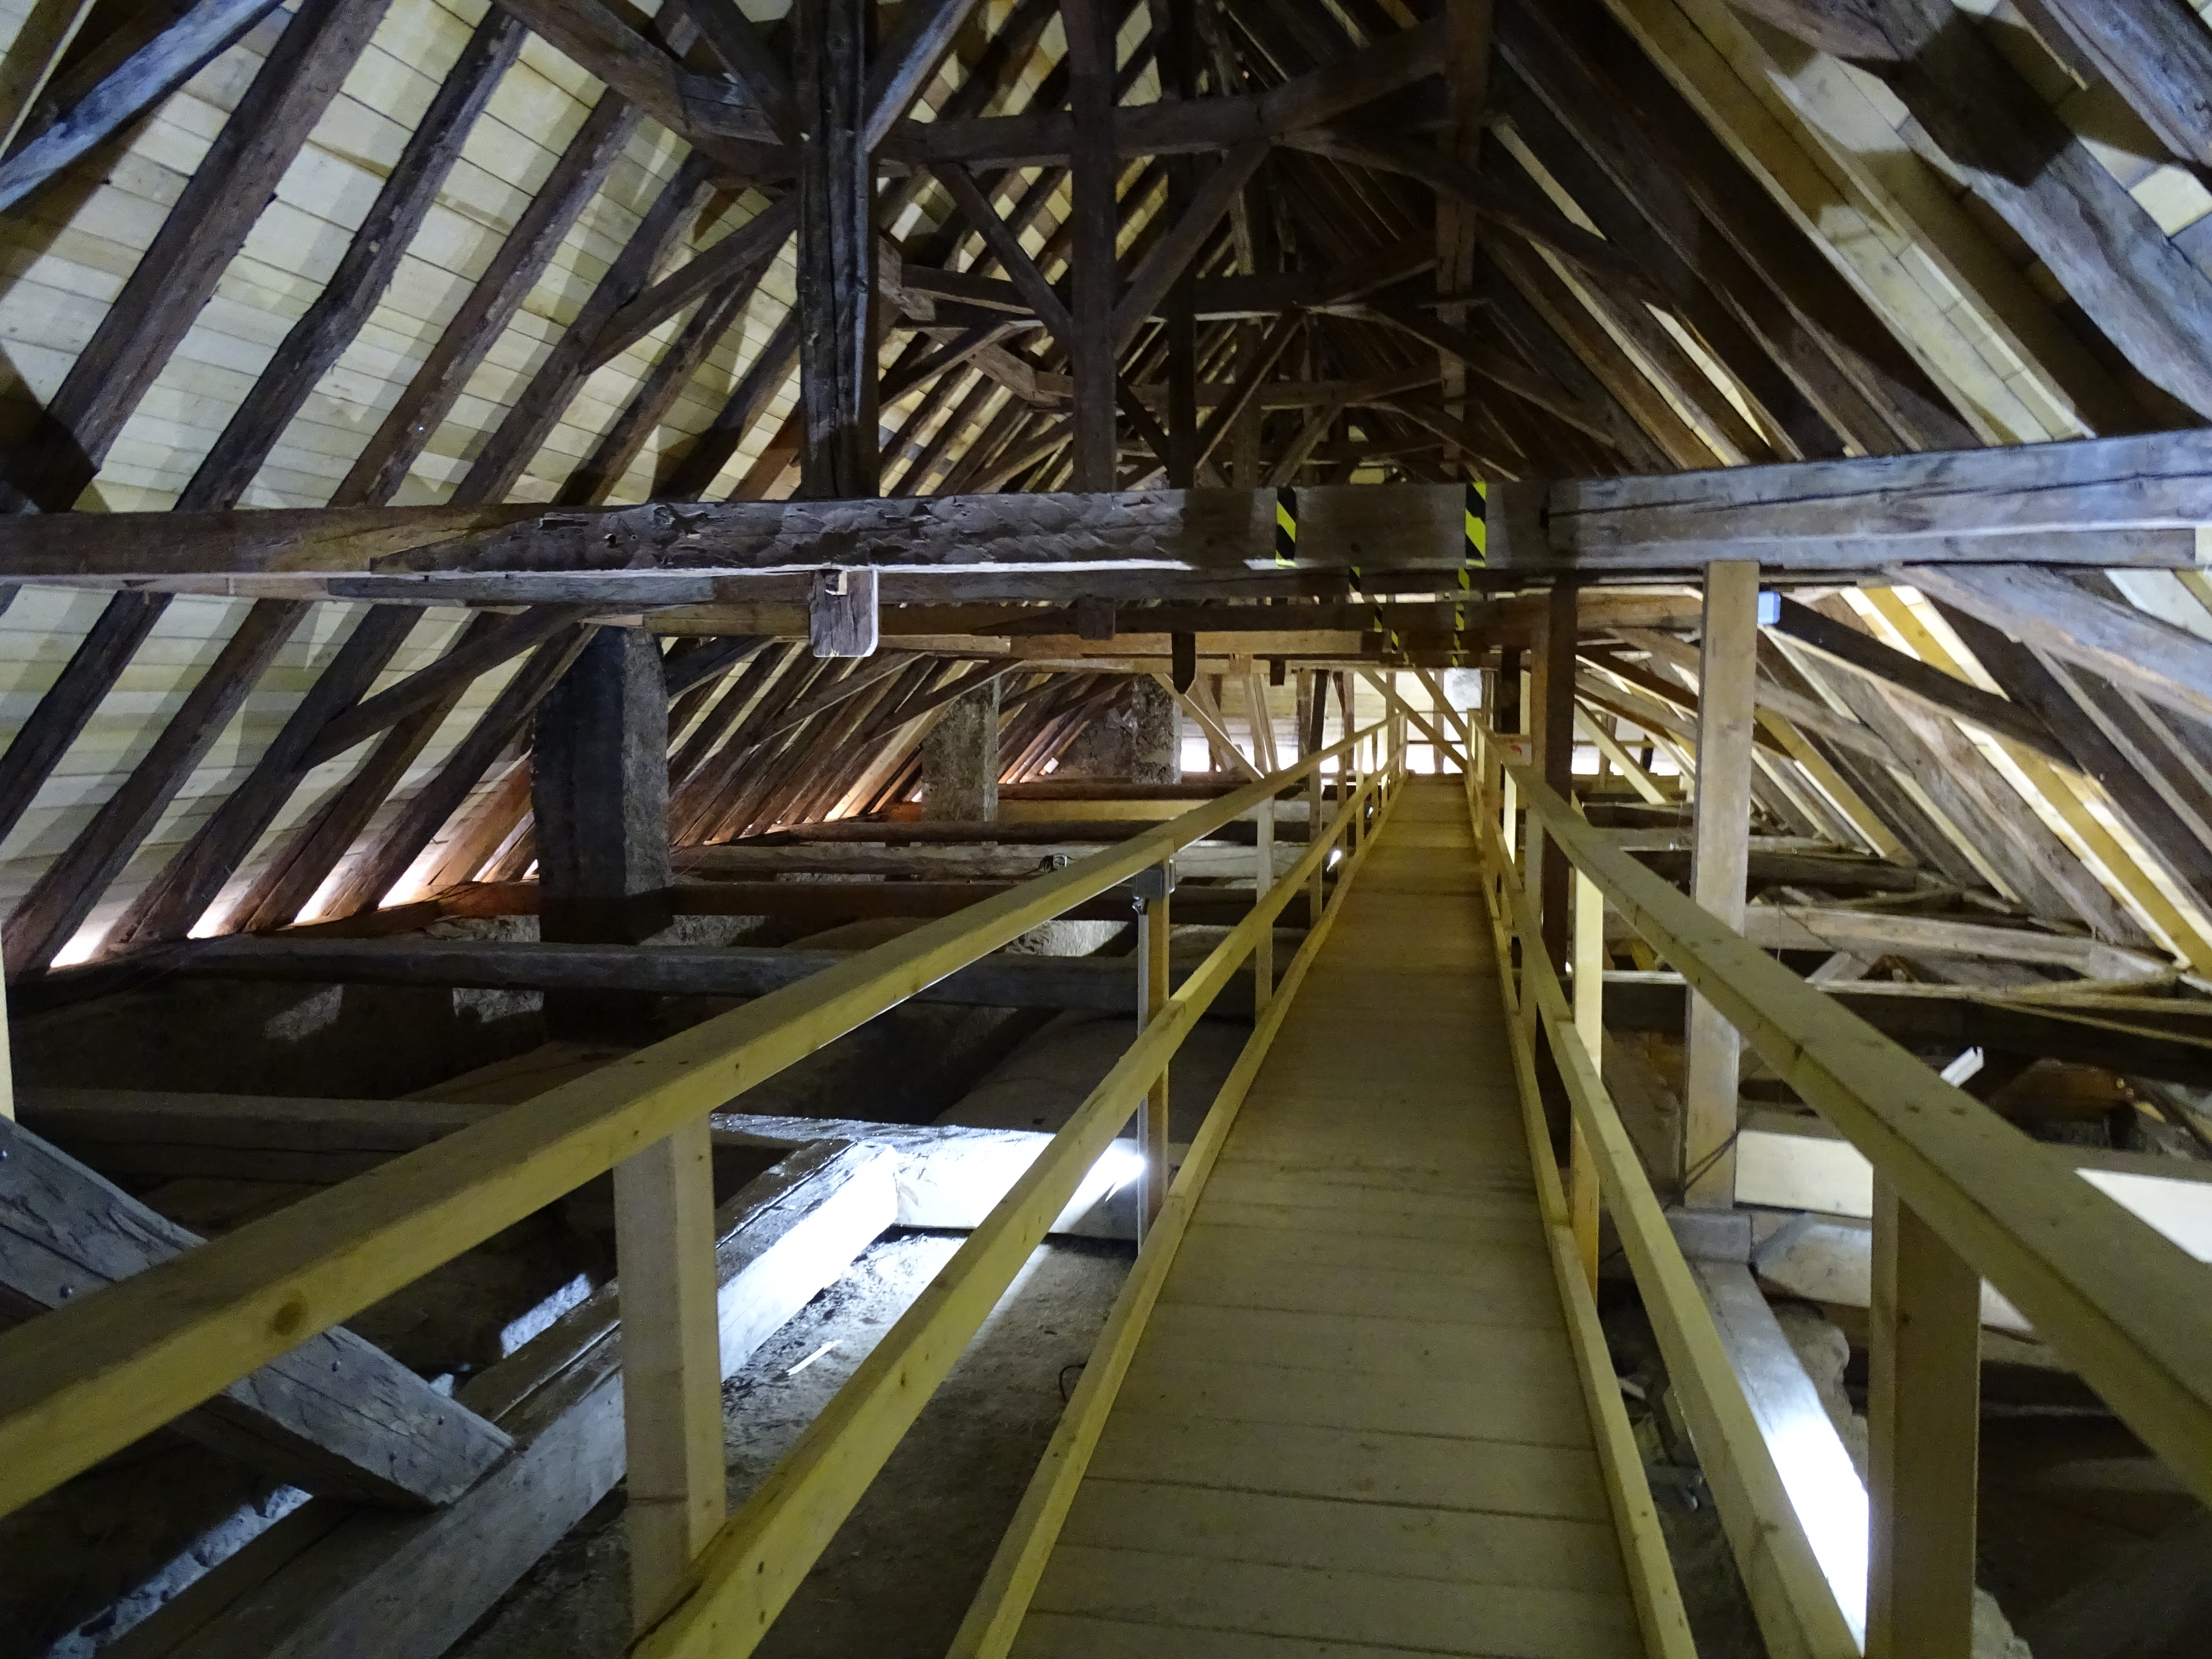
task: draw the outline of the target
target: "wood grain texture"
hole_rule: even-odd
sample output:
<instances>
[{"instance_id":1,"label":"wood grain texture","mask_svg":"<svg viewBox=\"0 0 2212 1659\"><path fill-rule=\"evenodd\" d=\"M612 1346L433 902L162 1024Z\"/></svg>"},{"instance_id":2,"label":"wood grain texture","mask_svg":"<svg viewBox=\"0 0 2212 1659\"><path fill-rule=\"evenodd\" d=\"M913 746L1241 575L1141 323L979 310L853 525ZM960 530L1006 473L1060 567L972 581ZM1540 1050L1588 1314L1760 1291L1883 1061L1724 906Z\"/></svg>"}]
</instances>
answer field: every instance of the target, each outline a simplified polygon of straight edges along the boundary
<instances>
[{"instance_id":1,"label":"wood grain texture","mask_svg":"<svg viewBox=\"0 0 2212 1659\"><path fill-rule=\"evenodd\" d=\"M1354 1652L1402 1645L1446 1653L1624 1654L1641 1651L1534 1200L1516 1097L1481 1084L1504 1042L1468 832L1455 790L1413 788L1382 831L1223 1145L1012 1652L1122 1651L1106 1634L1125 1621L1147 1629L1152 1652ZM1349 1025L1390 1045L1395 1064L1381 1077L1340 1036Z\"/></svg>"},{"instance_id":2,"label":"wood grain texture","mask_svg":"<svg viewBox=\"0 0 2212 1659\"><path fill-rule=\"evenodd\" d=\"M507 1436L350 1332L333 1328L243 1379L178 1421L186 1435L311 1490L388 1507L412 1508L450 1500L496 1462L512 1445ZM0 1121L0 1309L19 1320L190 1250L200 1241L12 1121Z\"/></svg>"}]
</instances>

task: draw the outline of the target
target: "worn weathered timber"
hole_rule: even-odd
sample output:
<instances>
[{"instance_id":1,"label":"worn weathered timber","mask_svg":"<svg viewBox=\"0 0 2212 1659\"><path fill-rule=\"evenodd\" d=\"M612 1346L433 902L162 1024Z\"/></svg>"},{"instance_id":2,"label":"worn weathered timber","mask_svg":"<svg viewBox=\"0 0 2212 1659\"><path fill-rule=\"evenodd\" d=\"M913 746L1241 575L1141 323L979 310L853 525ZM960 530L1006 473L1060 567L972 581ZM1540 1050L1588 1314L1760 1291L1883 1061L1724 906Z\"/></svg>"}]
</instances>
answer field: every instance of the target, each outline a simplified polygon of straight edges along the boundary
<instances>
[{"instance_id":1,"label":"worn weathered timber","mask_svg":"<svg viewBox=\"0 0 2212 1659\"><path fill-rule=\"evenodd\" d=\"M538 282L574 221L598 191L639 125L638 111L617 94L608 90L599 99L392 409L387 412L331 497L332 507L356 507L389 501L468 382Z\"/></svg>"},{"instance_id":2,"label":"worn weathered timber","mask_svg":"<svg viewBox=\"0 0 2212 1659\"><path fill-rule=\"evenodd\" d=\"M1826 983L1821 988L1860 1018L1919 1053L1952 1058L1970 1047L2131 1073L2175 1081L2196 1082L2212 1071L2212 1016L2192 1013L2193 1004L2178 1000L2108 997L2062 1003L2016 1000L1956 987L1862 981ZM1606 975L1606 1018L1610 1030L1667 1033L1680 1029L1686 992L1679 976L1669 973L1609 970Z\"/></svg>"},{"instance_id":3,"label":"worn weathered timber","mask_svg":"<svg viewBox=\"0 0 2212 1659\"><path fill-rule=\"evenodd\" d=\"M19 902L0 932L7 973L12 975L45 967L66 945L216 743L299 623L307 607L295 601L264 600L254 605L130 775Z\"/></svg>"},{"instance_id":4,"label":"worn weathered timber","mask_svg":"<svg viewBox=\"0 0 2212 1659\"><path fill-rule=\"evenodd\" d=\"M286 171L374 33L390 0L304 0L172 207L157 234L48 404L32 437L0 463L7 481L48 513L67 512L90 484L118 434L203 309Z\"/></svg>"},{"instance_id":5,"label":"worn weathered timber","mask_svg":"<svg viewBox=\"0 0 2212 1659\"><path fill-rule=\"evenodd\" d=\"M117 1659L210 1659L248 1651L285 1659L349 1659L371 1631L380 1659L437 1659L624 1475L618 1284L610 1283L512 1356L462 1388L460 1397L514 1437L519 1449L507 1462L435 1515L392 1521L310 1503L125 1635ZM822 1140L791 1156L715 1210L714 1231L721 1372L727 1376L897 1218L894 1157L880 1149Z\"/></svg>"},{"instance_id":6,"label":"worn weathered timber","mask_svg":"<svg viewBox=\"0 0 2212 1659\"><path fill-rule=\"evenodd\" d=\"M230 507L237 503L317 385L352 343L378 303L443 186L477 118L520 50L526 31L519 21L495 9L488 12L464 47L322 292L294 325L195 471L176 503L185 510Z\"/></svg>"},{"instance_id":7,"label":"worn weathered timber","mask_svg":"<svg viewBox=\"0 0 2212 1659\"><path fill-rule=\"evenodd\" d=\"M247 1376L177 1420L173 1426L189 1437L309 1489L380 1505L412 1507L447 1502L465 1490L509 1449L509 1437L358 1337L334 1327ZM0 1117L0 1313L18 1321L191 1249L201 1242L17 1124Z\"/></svg>"}]
</instances>

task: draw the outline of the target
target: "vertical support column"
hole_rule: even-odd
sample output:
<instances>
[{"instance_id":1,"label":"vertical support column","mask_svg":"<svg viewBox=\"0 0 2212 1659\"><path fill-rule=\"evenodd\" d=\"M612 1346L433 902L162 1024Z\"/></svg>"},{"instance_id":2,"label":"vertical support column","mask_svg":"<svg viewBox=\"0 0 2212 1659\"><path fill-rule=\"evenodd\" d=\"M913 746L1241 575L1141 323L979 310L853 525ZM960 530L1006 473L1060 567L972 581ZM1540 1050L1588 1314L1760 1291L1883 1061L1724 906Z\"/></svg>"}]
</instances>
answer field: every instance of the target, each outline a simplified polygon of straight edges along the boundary
<instances>
[{"instance_id":1,"label":"vertical support column","mask_svg":"<svg viewBox=\"0 0 2212 1659\"><path fill-rule=\"evenodd\" d=\"M1275 884L1274 852L1275 799L1271 798L1261 805L1256 814L1255 903L1265 898ZM1273 929L1262 929L1254 951L1255 986L1254 1010L1255 1018L1265 1012L1273 993Z\"/></svg>"},{"instance_id":2,"label":"vertical support column","mask_svg":"<svg viewBox=\"0 0 2212 1659\"><path fill-rule=\"evenodd\" d=\"M1596 884L1577 871L1573 884L1573 1024L1594 1067L1603 1073L1604 898ZM1594 1161L1579 1120L1571 1124L1568 1193L1571 1223L1578 1253L1594 1296L1597 1289L1601 1193Z\"/></svg>"},{"instance_id":3,"label":"vertical support column","mask_svg":"<svg viewBox=\"0 0 2212 1659\"><path fill-rule=\"evenodd\" d=\"M634 1629L644 1630L672 1607L688 1587L690 1564L712 1539L725 1516L726 1490L709 1125L702 1116L616 1166L613 1172L621 1297L628 1529Z\"/></svg>"},{"instance_id":4,"label":"vertical support column","mask_svg":"<svg viewBox=\"0 0 2212 1659\"><path fill-rule=\"evenodd\" d=\"M540 937L550 942L637 944L668 924L667 891L671 880L668 830L666 695L658 641L641 629L600 628L538 708L532 755L532 793L539 865ZM653 1000L642 994L551 993L545 1000L545 1023L551 1036L642 1042Z\"/></svg>"},{"instance_id":5,"label":"vertical support column","mask_svg":"<svg viewBox=\"0 0 2212 1659\"><path fill-rule=\"evenodd\" d=\"M1118 229L1118 161L1113 137L1115 54L1111 0L1062 0L1074 141L1071 158L1071 312L1073 336L1070 349L1073 396L1073 487L1078 491L1110 491L1115 488L1116 357L1113 311L1119 295Z\"/></svg>"},{"instance_id":6,"label":"vertical support column","mask_svg":"<svg viewBox=\"0 0 2212 1659\"><path fill-rule=\"evenodd\" d=\"M1499 667L1496 674L1495 730L1506 739L1524 732L1522 653L1518 647L1507 647L1501 649ZM1519 860L1517 787L1510 776L1502 776L1500 795L1501 844L1505 860L1510 864ZM1502 745L1509 757L1513 745Z\"/></svg>"},{"instance_id":7,"label":"vertical support column","mask_svg":"<svg viewBox=\"0 0 2212 1659\"><path fill-rule=\"evenodd\" d=\"M1564 798L1571 795L1575 666L1578 623L1577 589L1563 580L1551 587L1531 672L1530 724L1532 764L1551 789ZM1527 835L1530 853L1537 860L1532 884L1540 912L1543 945L1557 971L1564 974L1568 965L1570 865L1562 852L1545 842L1533 821Z\"/></svg>"},{"instance_id":8,"label":"vertical support column","mask_svg":"<svg viewBox=\"0 0 2212 1659\"><path fill-rule=\"evenodd\" d=\"M1145 872L1133 884L1139 903L1139 1016L1140 1030L1158 1017L1170 995L1170 896L1176 879L1171 860ZM1139 1211L1139 1243L1148 1233L1164 1201L1169 1182L1169 1073L1164 1066L1149 1091L1140 1120L1139 1144L1146 1166Z\"/></svg>"},{"instance_id":9,"label":"vertical support column","mask_svg":"<svg viewBox=\"0 0 2212 1659\"><path fill-rule=\"evenodd\" d=\"M1196 483L1199 423L1196 400L1197 349L1191 269L1187 265L1170 289L1164 307L1167 352L1167 483L1170 489L1188 489ZM1165 21L1158 60L1164 96L1186 100L1197 95L1198 44L1194 0L1165 0ZM1197 157L1180 155L1168 158L1168 223L1181 223L1195 192ZM1156 0L1152 12L1157 23L1162 9ZM1250 481L1239 480L1239 487L1251 488Z\"/></svg>"},{"instance_id":10,"label":"vertical support column","mask_svg":"<svg viewBox=\"0 0 2212 1659\"><path fill-rule=\"evenodd\" d=\"M1972 1649L1978 1425L1980 1276L1918 1217L1878 1175L1875 1181L1869 1418L1869 1563L1866 1659L1970 1659Z\"/></svg>"},{"instance_id":11,"label":"vertical support column","mask_svg":"<svg viewBox=\"0 0 2212 1659\"><path fill-rule=\"evenodd\" d=\"M985 823L997 818L1000 763L1000 681L995 679L949 703L922 743L923 815L928 819Z\"/></svg>"},{"instance_id":12,"label":"vertical support column","mask_svg":"<svg viewBox=\"0 0 2212 1659\"><path fill-rule=\"evenodd\" d=\"M1170 691L1151 675L1137 675L1129 681L1133 726L1131 780L1136 783L1175 784L1182 781L1182 705Z\"/></svg>"},{"instance_id":13,"label":"vertical support column","mask_svg":"<svg viewBox=\"0 0 2212 1659\"><path fill-rule=\"evenodd\" d=\"M703 1116L618 1164L614 1172L618 1271L622 1285L625 1435L629 1468L633 1614L640 1628L659 1616L682 1592L692 1559L717 1528L726 1508L708 1128ZM551 941L635 944L665 925L669 878L666 690L658 641L641 629L600 628L538 708L532 779L541 883L541 936ZM576 993L546 997L547 1030L555 1035L639 1042L647 1037L652 998Z\"/></svg>"},{"instance_id":14,"label":"vertical support column","mask_svg":"<svg viewBox=\"0 0 2212 1659\"><path fill-rule=\"evenodd\" d=\"M874 496L880 488L876 338L876 258L872 163L865 143L867 33L873 9L867 0L811 0L793 9L794 79L805 138L799 157L797 245L802 405L805 428L801 493L813 500Z\"/></svg>"},{"instance_id":15,"label":"vertical support column","mask_svg":"<svg viewBox=\"0 0 2212 1659\"><path fill-rule=\"evenodd\" d=\"M1692 896L1703 908L1734 928L1745 923L1759 567L1753 561L1717 561L1707 567L1703 615ZM1727 1209L1734 1205L1741 1039L1735 1029L1703 998L1691 993L1686 1022L1682 1200L1689 1206Z\"/></svg>"}]
</instances>

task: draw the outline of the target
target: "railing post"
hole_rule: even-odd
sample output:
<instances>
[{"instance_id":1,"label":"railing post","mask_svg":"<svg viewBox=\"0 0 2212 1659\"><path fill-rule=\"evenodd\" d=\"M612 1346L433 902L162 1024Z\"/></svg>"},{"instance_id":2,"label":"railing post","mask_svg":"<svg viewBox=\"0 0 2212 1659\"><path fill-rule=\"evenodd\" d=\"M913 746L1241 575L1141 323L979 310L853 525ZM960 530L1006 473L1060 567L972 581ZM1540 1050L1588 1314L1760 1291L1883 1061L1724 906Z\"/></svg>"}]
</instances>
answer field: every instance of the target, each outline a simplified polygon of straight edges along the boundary
<instances>
[{"instance_id":1,"label":"railing post","mask_svg":"<svg viewBox=\"0 0 2212 1659\"><path fill-rule=\"evenodd\" d=\"M1275 884L1274 854L1275 800L1272 797L1261 804L1256 814L1255 904L1263 901ZM1254 1012L1255 1018L1266 1010L1273 993L1273 931L1272 927L1261 931L1254 950L1255 990Z\"/></svg>"},{"instance_id":2,"label":"railing post","mask_svg":"<svg viewBox=\"0 0 2212 1659\"><path fill-rule=\"evenodd\" d=\"M1140 1030L1158 1017L1170 996L1170 896L1176 879L1171 859L1140 874L1133 884L1139 901L1139 1017ZM1139 1146L1146 1164L1139 1211L1139 1243L1164 1205L1169 1182L1169 1074L1164 1066L1150 1088L1140 1120Z\"/></svg>"},{"instance_id":3,"label":"railing post","mask_svg":"<svg viewBox=\"0 0 2212 1659\"><path fill-rule=\"evenodd\" d=\"M1759 566L1750 561L1715 561L1706 568L1700 667L1692 897L1733 930L1744 925L1753 752L1752 738L1758 637ZM1683 1202L1690 1206L1726 1210L1734 1206L1741 1041L1735 1026L1703 997L1691 993L1686 1024L1682 1166Z\"/></svg>"},{"instance_id":4,"label":"railing post","mask_svg":"<svg viewBox=\"0 0 2212 1659\"><path fill-rule=\"evenodd\" d=\"M1593 1064L1602 1076L1603 1045L1604 899L1596 884L1577 869L1573 876L1573 1024ZM1601 1190L1594 1160L1579 1118L1571 1121L1568 1194L1571 1224L1578 1252L1594 1295L1598 1284Z\"/></svg>"},{"instance_id":5,"label":"railing post","mask_svg":"<svg viewBox=\"0 0 2212 1659\"><path fill-rule=\"evenodd\" d=\"M612 1170L622 1314L620 1323L628 1498L627 1516L633 1626L641 1631L655 1622L686 1593L692 1563L714 1535L725 1516L726 1489L709 1122L703 1115L615 1166Z\"/></svg>"},{"instance_id":6,"label":"railing post","mask_svg":"<svg viewBox=\"0 0 2212 1659\"><path fill-rule=\"evenodd\" d=\"M1971 1659L1974 1601L1978 1415L1980 1276L1877 1176L1875 1182L1869 1413L1869 1550L1866 1659Z\"/></svg>"}]
</instances>

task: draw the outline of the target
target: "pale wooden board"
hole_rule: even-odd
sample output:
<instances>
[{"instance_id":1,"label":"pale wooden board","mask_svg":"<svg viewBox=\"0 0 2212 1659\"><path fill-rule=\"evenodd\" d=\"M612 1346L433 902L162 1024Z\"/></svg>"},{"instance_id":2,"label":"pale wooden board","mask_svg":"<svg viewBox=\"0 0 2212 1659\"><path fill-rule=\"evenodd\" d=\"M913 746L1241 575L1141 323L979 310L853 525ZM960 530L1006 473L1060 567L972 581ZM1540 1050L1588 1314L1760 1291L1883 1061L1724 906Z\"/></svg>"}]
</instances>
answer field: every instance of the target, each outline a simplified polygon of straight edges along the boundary
<instances>
[{"instance_id":1,"label":"pale wooden board","mask_svg":"<svg viewBox=\"0 0 2212 1659\"><path fill-rule=\"evenodd\" d=\"M1498 1387L1514 1387L1525 1371L1529 1385L1540 1386L1547 1370L1571 1380L1571 1360L1563 1329L1498 1329L1443 1322L1163 1304L1152 1316L1145 1347L1164 1360L1200 1358L1228 1364L1273 1364L1346 1372L1378 1380L1397 1376L1492 1380Z\"/></svg>"},{"instance_id":2,"label":"pale wooden board","mask_svg":"<svg viewBox=\"0 0 2212 1659\"><path fill-rule=\"evenodd\" d=\"M1255 1424L1225 1418L1166 1416L1124 1408L1112 1417L1094 1454L1091 1474L1099 1479L1169 1482L1339 1499L1548 1516L1610 1525L1610 1510L1595 1455L1586 1448L1278 1423Z\"/></svg>"},{"instance_id":3,"label":"pale wooden board","mask_svg":"<svg viewBox=\"0 0 2212 1659\"><path fill-rule=\"evenodd\" d=\"M1314 1653L1383 1649L1534 1656L1635 1652L1634 1620L1537 1207L1481 907L1451 791L1412 790L1362 872L1217 1162L1039 1589L1018 1653Z\"/></svg>"},{"instance_id":4,"label":"pale wooden board","mask_svg":"<svg viewBox=\"0 0 2212 1659\"><path fill-rule=\"evenodd\" d=\"M1405 1650L1210 1630L1196 1630L1090 1617L1038 1612L1026 1620L1012 1650L1015 1659L1402 1659Z\"/></svg>"},{"instance_id":5,"label":"pale wooden board","mask_svg":"<svg viewBox=\"0 0 2212 1659\"><path fill-rule=\"evenodd\" d=\"M1034 1605L1045 1611L1324 1640L1370 1642L1445 1654L1528 1656L1528 1659L1636 1659L1641 1653L1632 1609L1626 1595L1434 1581L1273 1564L1223 1561L1152 1552L1101 1549L1070 1544L1057 1550L1038 1588Z\"/></svg>"},{"instance_id":6,"label":"pale wooden board","mask_svg":"<svg viewBox=\"0 0 2212 1659\"><path fill-rule=\"evenodd\" d=\"M1520 1199L1492 1198L1475 1214L1446 1210L1431 1213L1407 1213L1384 1208L1361 1213L1352 1224L1338 1209L1316 1203L1310 1194L1279 1194L1271 1199L1248 1200L1225 1195L1209 1199L1201 1218L1216 1224L1328 1236L1348 1233L1364 1238L1394 1238L1446 1244L1524 1242L1541 1224L1532 1191Z\"/></svg>"},{"instance_id":7,"label":"pale wooden board","mask_svg":"<svg viewBox=\"0 0 2212 1659\"><path fill-rule=\"evenodd\" d=\"M1195 1271L1200 1264L1218 1259L1260 1264L1271 1272L1304 1273L1344 1268L1358 1272L1411 1273L1459 1283L1482 1280L1500 1256L1526 1256L1531 1262L1548 1264L1548 1254L1531 1212L1523 1237L1504 1234L1494 1239L1433 1241L1363 1232L1334 1234L1310 1229L1260 1228L1208 1219L1192 1224L1178 1253L1176 1272Z\"/></svg>"},{"instance_id":8,"label":"pale wooden board","mask_svg":"<svg viewBox=\"0 0 2212 1659\"><path fill-rule=\"evenodd\" d=\"M1560 1329L1561 1317L1550 1261L1541 1250L1499 1250L1478 1271L1464 1277L1424 1273L1409 1268L1380 1271L1312 1264L1295 1267L1262 1255L1225 1256L1218 1252L1190 1261L1191 1243L1187 1243L1162 1293L1163 1304L1339 1316L1383 1316L1398 1320Z\"/></svg>"},{"instance_id":9,"label":"pale wooden board","mask_svg":"<svg viewBox=\"0 0 2212 1659\"><path fill-rule=\"evenodd\" d=\"M1061 1538L1069 1546L1139 1551L1170 1540L1178 1556L1340 1571L1364 1576L1626 1595L1619 1553L1609 1523L1417 1506L1093 1478L1085 1482L1064 1525Z\"/></svg>"}]
</instances>

